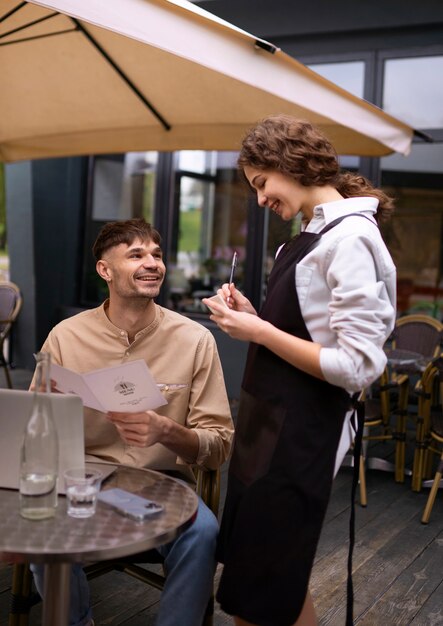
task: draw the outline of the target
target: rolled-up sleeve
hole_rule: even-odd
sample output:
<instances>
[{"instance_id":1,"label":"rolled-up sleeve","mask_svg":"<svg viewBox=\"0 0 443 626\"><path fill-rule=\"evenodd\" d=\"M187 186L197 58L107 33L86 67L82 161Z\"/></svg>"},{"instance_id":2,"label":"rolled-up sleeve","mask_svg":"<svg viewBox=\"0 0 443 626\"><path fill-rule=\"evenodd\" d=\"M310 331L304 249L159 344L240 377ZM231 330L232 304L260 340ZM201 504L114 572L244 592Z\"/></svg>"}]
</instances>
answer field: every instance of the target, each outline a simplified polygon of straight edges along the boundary
<instances>
[{"instance_id":1,"label":"rolled-up sleeve","mask_svg":"<svg viewBox=\"0 0 443 626\"><path fill-rule=\"evenodd\" d=\"M327 381L353 392L369 386L382 372L387 361L382 347L386 340L386 330L392 327L395 316L395 310L392 304L392 294L388 294L386 283L376 272L381 260L377 258L377 249L370 237L351 235L339 241L328 257L326 279L331 292L331 298L328 306L330 328L336 337L336 345L332 347L323 347L320 352L320 363L323 375ZM391 270L395 275L395 269L393 265Z\"/></svg>"},{"instance_id":2,"label":"rolled-up sleeve","mask_svg":"<svg viewBox=\"0 0 443 626\"><path fill-rule=\"evenodd\" d=\"M196 464L209 469L216 469L228 458L233 438L234 429L221 365L213 335L208 330L202 336L195 354L194 367L194 374L189 401L189 410L186 425L196 433L199 439L199 451ZM184 461L177 459L179 463Z\"/></svg>"}]
</instances>

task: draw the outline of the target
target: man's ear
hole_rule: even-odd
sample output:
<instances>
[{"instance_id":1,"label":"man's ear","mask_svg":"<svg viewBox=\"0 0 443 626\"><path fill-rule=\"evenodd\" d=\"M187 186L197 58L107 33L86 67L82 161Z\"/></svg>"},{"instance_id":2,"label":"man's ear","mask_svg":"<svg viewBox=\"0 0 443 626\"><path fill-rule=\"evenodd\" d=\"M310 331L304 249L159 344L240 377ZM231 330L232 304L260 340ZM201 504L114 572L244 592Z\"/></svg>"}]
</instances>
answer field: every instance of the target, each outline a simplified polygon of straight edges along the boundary
<instances>
[{"instance_id":1,"label":"man's ear","mask_svg":"<svg viewBox=\"0 0 443 626\"><path fill-rule=\"evenodd\" d=\"M102 260L98 260L96 264L96 270L100 277L104 279L106 282L110 282L112 277L110 268L109 267L106 261Z\"/></svg>"}]
</instances>

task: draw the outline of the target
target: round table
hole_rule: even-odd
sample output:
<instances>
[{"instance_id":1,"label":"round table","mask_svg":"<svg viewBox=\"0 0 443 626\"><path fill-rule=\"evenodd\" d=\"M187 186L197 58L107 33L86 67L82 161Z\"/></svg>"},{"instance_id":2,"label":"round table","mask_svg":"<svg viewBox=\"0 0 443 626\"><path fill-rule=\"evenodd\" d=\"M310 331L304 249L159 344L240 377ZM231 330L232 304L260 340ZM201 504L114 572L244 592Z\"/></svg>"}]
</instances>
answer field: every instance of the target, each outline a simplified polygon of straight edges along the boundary
<instances>
[{"instance_id":1,"label":"round table","mask_svg":"<svg viewBox=\"0 0 443 626\"><path fill-rule=\"evenodd\" d=\"M151 470L137 469L118 465L116 471L107 479L101 488L119 487L158 502L165 508L161 513L146 521L137 522L125 517L99 501L94 516L84 519L71 518L66 512L66 498L60 495L55 517L45 520L33 521L22 518L19 513L19 495L17 491L2 489L0 501L0 559L12 563L45 563L45 588L43 600L43 626L63 626L68 624L70 564L76 562L90 562L122 557L151 549L169 542L186 529L194 520L198 504L197 496L191 488L180 481Z\"/></svg>"},{"instance_id":2,"label":"round table","mask_svg":"<svg viewBox=\"0 0 443 626\"><path fill-rule=\"evenodd\" d=\"M414 370L418 372L423 372L427 364L432 357L427 358L422 354L407 350L397 349L389 349L385 351L389 364L396 369L404 368L408 371Z\"/></svg>"}]
</instances>

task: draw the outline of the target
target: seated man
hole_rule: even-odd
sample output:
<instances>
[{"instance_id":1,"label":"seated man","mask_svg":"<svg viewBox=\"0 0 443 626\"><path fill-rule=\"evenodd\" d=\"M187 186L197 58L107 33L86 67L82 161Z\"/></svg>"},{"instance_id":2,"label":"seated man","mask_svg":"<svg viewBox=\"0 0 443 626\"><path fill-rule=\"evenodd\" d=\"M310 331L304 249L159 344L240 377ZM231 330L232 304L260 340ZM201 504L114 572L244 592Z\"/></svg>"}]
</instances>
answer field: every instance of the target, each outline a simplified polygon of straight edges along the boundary
<instances>
[{"instance_id":1,"label":"seated man","mask_svg":"<svg viewBox=\"0 0 443 626\"><path fill-rule=\"evenodd\" d=\"M167 472L188 481L195 481L191 466L196 465L210 469L217 469L228 457L233 433L233 426L220 363L213 335L203 326L177 313L158 306L154 301L164 280L166 269L162 257L161 238L158 232L141 218L109 223L102 228L93 247L98 274L109 284L109 298L100 307L82 312L55 325L41 349L50 353L54 362L80 373L144 358L168 403L157 410L134 413L102 413L86 407L84 412L86 453L102 460ZM197 518L193 525L173 542L158 549L165 559L167 579L161 598L157 626L197 626L201 623L211 594L215 562L214 554L218 523L211 511L200 500ZM88 584L82 568L74 565L71 577L71 626L92 624ZM42 592L42 567L32 566L37 587Z\"/></svg>"}]
</instances>

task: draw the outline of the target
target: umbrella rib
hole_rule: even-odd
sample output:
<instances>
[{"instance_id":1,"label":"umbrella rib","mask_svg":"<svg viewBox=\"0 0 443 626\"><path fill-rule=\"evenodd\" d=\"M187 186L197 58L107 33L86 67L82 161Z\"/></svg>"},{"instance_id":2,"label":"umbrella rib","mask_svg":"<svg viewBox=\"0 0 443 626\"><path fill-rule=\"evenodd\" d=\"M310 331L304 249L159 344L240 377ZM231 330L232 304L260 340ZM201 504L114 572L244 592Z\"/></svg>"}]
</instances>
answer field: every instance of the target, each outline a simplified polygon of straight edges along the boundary
<instances>
[{"instance_id":1,"label":"umbrella rib","mask_svg":"<svg viewBox=\"0 0 443 626\"><path fill-rule=\"evenodd\" d=\"M428 143L434 143L434 141L433 137L426 133L422 131L413 128L413 132L414 136L419 138Z\"/></svg>"},{"instance_id":2,"label":"umbrella rib","mask_svg":"<svg viewBox=\"0 0 443 626\"><path fill-rule=\"evenodd\" d=\"M59 14L57 13L53 13L51 14L43 17L18 27L0 35L0 39L30 27L47 20L57 16Z\"/></svg>"},{"instance_id":3,"label":"umbrella rib","mask_svg":"<svg viewBox=\"0 0 443 626\"><path fill-rule=\"evenodd\" d=\"M98 51L108 62L138 97L149 109L161 123L166 130L170 131L171 126L155 108L146 98L106 51L101 46L94 38L81 24L77 19L71 18L78 28Z\"/></svg>"},{"instance_id":4,"label":"umbrella rib","mask_svg":"<svg viewBox=\"0 0 443 626\"><path fill-rule=\"evenodd\" d=\"M19 10L24 7L27 3L28 2L22 2L14 8L12 9L4 15L5 16L0 17L0 23L2 22Z\"/></svg>"},{"instance_id":5,"label":"umbrella rib","mask_svg":"<svg viewBox=\"0 0 443 626\"><path fill-rule=\"evenodd\" d=\"M28 37L13 40L8 42L0 43L0 47L20 43L36 40L41 38L45 38L69 33L73 32L77 32L79 30L76 28L68 29L51 33L47 33L45 34Z\"/></svg>"}]
</instances>

